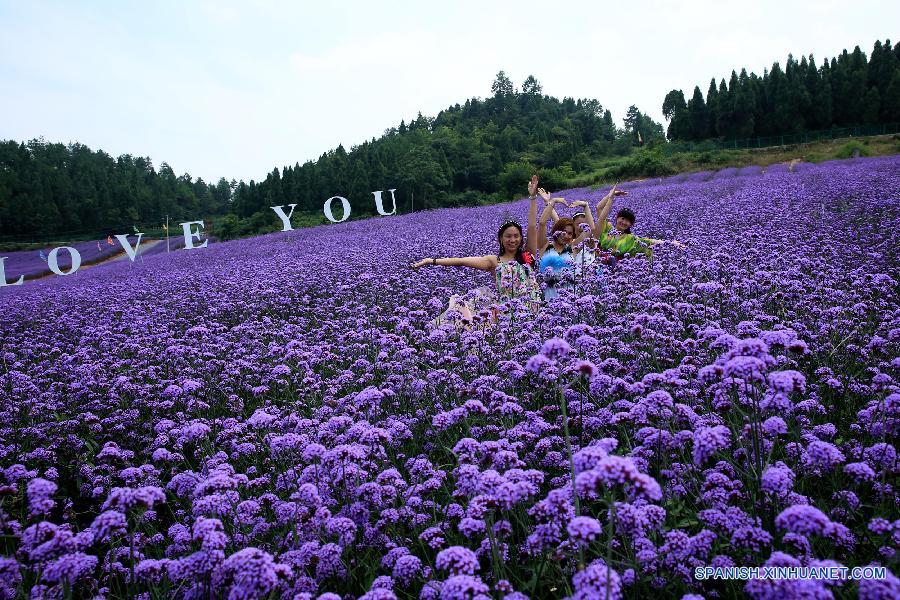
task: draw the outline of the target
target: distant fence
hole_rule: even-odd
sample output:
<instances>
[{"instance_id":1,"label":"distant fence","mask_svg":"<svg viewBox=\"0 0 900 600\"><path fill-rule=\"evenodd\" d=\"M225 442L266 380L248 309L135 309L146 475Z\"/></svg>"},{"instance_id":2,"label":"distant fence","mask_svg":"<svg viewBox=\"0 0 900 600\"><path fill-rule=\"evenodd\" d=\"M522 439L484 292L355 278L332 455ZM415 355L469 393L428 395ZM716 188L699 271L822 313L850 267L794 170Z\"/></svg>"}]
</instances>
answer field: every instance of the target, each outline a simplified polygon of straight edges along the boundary
<instances>
[{"instance_id":1,"label":"distant fence","mask_svg":"<svg viewBox=\"0 0 900 600\"><path fill-rule=\"evenodd\" d=\"M835 128L830 129L769 136L759 136L750 138L729 140L711 139L691 145L692 149L709 149L710 144L717 149L749 149L793 145L825 140L853 137L896 134L900 132L900 123L862 125L853 127Z\"/></svg>"}]
</instances>

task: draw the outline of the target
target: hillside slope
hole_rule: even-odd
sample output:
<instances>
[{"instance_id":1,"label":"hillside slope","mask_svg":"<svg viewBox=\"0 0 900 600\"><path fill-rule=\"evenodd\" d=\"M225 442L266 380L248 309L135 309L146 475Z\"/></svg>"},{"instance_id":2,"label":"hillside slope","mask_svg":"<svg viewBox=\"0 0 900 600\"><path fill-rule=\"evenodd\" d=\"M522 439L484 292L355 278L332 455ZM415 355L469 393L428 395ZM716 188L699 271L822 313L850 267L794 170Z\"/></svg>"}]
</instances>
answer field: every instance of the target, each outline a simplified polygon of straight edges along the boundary
<instances>
[{"instance_id":1,"label":"hillside slope","mask_svg":"<svg viewBox=\"0 0 900 600\"><path fill-rule=\"evenodd\" d=\"M428 325L451 293L491 283L491 274L452 268L409 269L414 258L493 253L497 226L510 215L523 221L527 203L415 213L214 244L203 250L149 256L139 265L118 264L0 290L0 476L3 480L4 581L8 595L61 595L65 582L75 596L152 594L165 597L349 594L353 597L461 597L464 593L629 598L716 592L729 596L829 592L824 581L704 581L694 577L695 565L798 565L805 553L811 565L886 566L885 578L843 584L863 596L900 594L895 536L900 364L900 214L900 156L778 168L719 171L625 184L640 233L688 242L686 251L662 246L652 260L630 259L602 279L580 282L578 296L565 293L536 315L514 302L495 327L481 323L470 332ZM581 189L565 193L595 203L603 192Z\"/></svg>"}]
</instances>

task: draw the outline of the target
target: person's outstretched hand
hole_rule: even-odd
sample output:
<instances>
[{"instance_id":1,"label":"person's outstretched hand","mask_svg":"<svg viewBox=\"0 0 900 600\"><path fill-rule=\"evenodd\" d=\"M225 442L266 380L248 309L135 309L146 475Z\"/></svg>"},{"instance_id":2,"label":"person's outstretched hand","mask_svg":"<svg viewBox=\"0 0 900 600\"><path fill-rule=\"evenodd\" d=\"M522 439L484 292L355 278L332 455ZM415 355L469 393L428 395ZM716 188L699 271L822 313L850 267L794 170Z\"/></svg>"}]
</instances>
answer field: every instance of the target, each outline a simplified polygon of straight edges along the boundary
<instances>
[{"instance_id":1,"label":"person's outstretched hand","mask_svg":"<svg viewBox=\"0 0 900 600\"><path fill-rule=\"evenodd\" d=\"M628 194L628 192L624 190L617 190L618 183L615 183L610 190L606 195L605 199L610 199L616 196L624 196Z\"/></svg>"},{"instance_id":2,"label":"person's outstretched hand","mask_svg":"<svg viewBox=\"0 0 900 600\"><path fill-rule=\"evenodd\" d=\"M538 194L543 198L545 202L549 203L551 199L550 195L547 191L542 188L538 188Z\"/></svg>"},{"instance_id":3,"label":"person's outstretched hand","mask_svg":"<svg viewBox=\"0 0 900 600\"><path fill-rule=\"evenodd\" d=\"M423 259L409 265L413 268L416 269L426 265L431 264L432 259L430 258L425 258Z\"/></svg>"},{"instance_id":4,"label":"person's outstretched hand","mask_svg":"<svg viewBox=\"0 0 900 600\"><path fill-rule=\"evenodd\" d=\"M529 197L533 197L537 195L538 185L539 180L537 175L533 175L531 179L528 184L528 191Z\"/></svg>"}]
</instances>

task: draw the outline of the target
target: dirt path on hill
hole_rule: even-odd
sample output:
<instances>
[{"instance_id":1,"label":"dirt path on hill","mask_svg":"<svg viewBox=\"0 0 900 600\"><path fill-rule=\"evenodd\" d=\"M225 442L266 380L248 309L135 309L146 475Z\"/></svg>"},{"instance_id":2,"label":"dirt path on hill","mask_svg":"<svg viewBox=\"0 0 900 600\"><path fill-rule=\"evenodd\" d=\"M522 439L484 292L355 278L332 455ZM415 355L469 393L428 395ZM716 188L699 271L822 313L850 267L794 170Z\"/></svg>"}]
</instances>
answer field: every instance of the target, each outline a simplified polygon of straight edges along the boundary
<instances>
[{"instance_id":1,"label":"dirt path on hill","mask_svg":"<svg viewBox=\"0 0 900 600\"><path fill-rule=\"evenodd\" d=\"M120 251L107 257L102 260L84 263L84 261L79 268L79 271L114 262L124 260L129 260L128 255L124 250ZM165 243L165 240L159 240L154 239L142 241L138 249L134 260L138 262L146 251L160 243ZM34 277L26 277L28 281L42 279L47 277L56 276L56 274L50 272Z\"/></svg>"}]
</instances>

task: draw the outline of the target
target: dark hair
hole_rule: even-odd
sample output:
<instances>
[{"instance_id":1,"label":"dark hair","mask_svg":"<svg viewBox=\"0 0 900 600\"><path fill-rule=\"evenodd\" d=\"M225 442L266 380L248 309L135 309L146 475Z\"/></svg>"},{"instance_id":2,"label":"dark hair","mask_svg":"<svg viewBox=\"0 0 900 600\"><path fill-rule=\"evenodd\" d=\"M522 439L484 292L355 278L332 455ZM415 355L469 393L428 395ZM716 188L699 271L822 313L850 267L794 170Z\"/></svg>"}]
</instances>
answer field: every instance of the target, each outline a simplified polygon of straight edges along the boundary
<instances>
[{"instance_id":1,"label":"dark hair","mask_svg":"<svg viewBox=\"0 0 900 600\"><path fill-rule=\"evenodd\" d=\"M515 261L524 264L529 264L529 260L526 260L524 249L524 241L525 237L521 225L515 222L511 221L502 225L498 231L497 238L500 248L497 256L500 257L505 251L502 241L503 234L509 227L515 227L518 231L522 239L522 243L516 251L515 256Z\"/></svg>"},{"instance_id":2,"label":"dark hair","mask_svg":"<svg viewBox=\"0 0 900 600\"><path fill-rule=\"evenodd\" d=\"M620 217L629 221L632 225L623 233L630 233L631 227L635 224L636 218L634 212L630 209L626 207L619 210L616 215L616 219Z\"/></svg>"}]
</instances>

